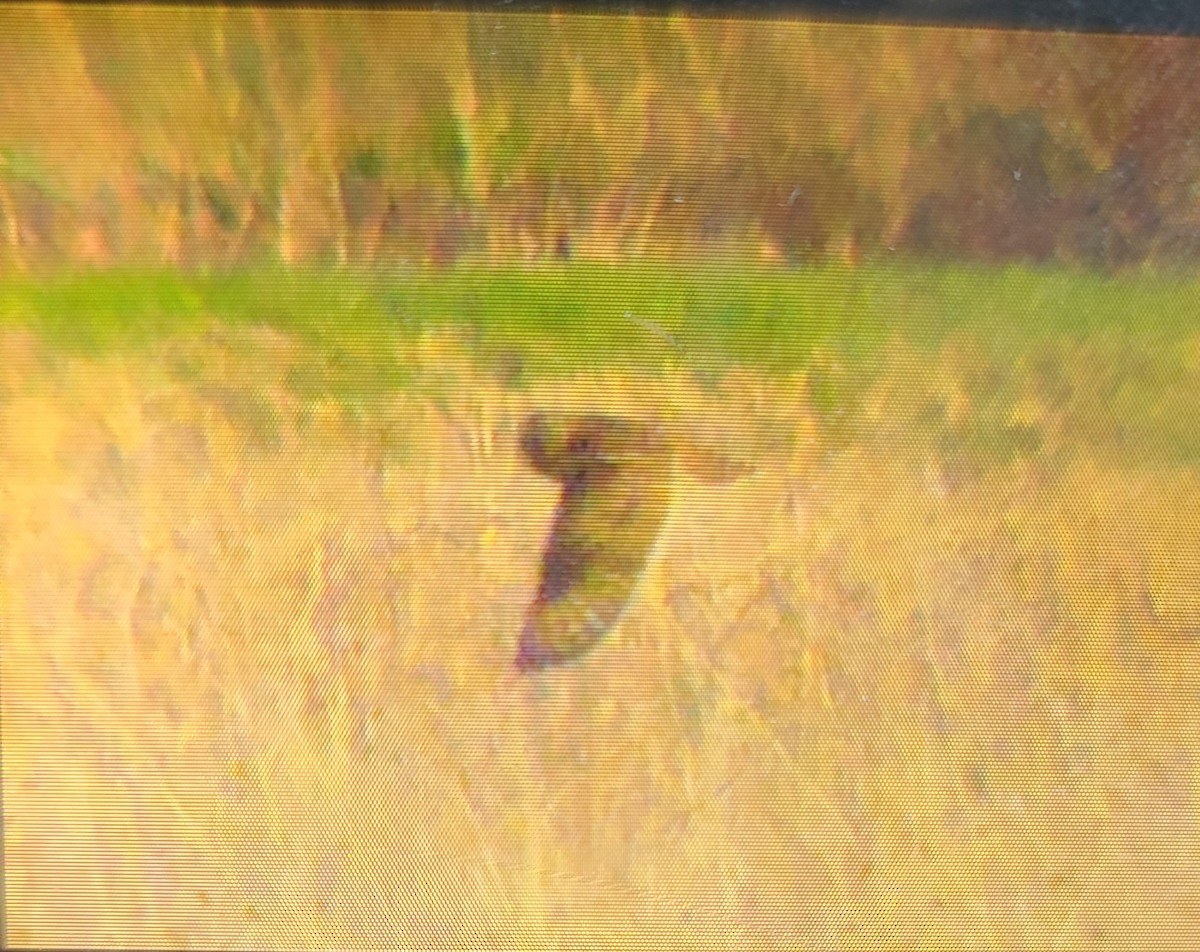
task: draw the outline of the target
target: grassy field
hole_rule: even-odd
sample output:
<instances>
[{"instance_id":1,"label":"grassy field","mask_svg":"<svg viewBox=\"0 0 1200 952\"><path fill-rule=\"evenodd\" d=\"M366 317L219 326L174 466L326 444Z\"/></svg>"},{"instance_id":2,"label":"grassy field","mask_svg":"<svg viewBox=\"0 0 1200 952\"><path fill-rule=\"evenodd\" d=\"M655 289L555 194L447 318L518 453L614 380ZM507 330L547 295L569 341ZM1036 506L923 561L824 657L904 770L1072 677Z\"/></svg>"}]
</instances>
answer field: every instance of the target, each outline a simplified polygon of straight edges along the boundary
<instances>
[{"instance_id":1,"label":"grassy field","mask_svg":"<svg viewBox=\"0 0 1200 952\"><path fill-rule=\"evenodd\" d=\"M1183 278L1103 278L1024 270L628 271L577 267L382 277L91 275L0 286L0 600L7 923L12 945L169 948L542 947L1188 949L1200 928L1200 478L1200 286ZM720 432L759 453L758 473L728 487L706 487L680 475L666 526L623 624L582 665L525 677L511 666L558 488L523 462L514 441L525 414L546 407L659 415Z\"/></svg>"}]
</instances>

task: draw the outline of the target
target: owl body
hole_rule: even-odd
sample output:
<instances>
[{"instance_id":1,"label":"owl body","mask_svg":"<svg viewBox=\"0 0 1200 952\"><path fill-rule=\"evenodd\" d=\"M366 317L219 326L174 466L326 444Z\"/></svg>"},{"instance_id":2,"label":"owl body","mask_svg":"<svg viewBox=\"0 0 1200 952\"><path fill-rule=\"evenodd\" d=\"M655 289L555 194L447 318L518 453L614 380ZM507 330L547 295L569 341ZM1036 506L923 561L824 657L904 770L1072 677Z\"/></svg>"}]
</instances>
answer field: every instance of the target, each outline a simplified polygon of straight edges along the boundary
<instances>
[{"instance_id":1,"label":"owl body","mask_svg":"<svg viewBox=\"0 0 1200 952\"><path fill-rule=\"evenodd\" d=\"M523 452L537 470L561 483L562 493L544 552L538 590L526 617L516 664L524 670L576 660L591 649L615 626L631 599L669 510L676 449L663 428L656 423L598 415L563 417L537 414L527 420L520 437Z\"/></svg>"}]
</instances>

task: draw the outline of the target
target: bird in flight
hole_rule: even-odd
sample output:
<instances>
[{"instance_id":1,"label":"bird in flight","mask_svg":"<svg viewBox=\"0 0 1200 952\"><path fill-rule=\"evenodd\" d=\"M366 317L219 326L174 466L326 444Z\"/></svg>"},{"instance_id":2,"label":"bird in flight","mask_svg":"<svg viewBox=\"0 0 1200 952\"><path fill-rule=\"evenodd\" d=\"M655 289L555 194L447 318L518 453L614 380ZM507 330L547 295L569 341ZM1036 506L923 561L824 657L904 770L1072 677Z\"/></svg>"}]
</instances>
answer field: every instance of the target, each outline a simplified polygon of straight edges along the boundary
<instances>
[{"instance_id":1,"label":"bird in flight","mask_svg":"<svg viewBox=\"0 0 1200 952\"><path fill-rule=\"evenodd\" d=\"M667 514L676 461L698 479L711 483L728 482L753 471L749 464L736 461L656 422L597 414L569 415L535 413L522 424L519 440L521 451L536 470L561 484L561 493L553 524L543 552L539 587L526 615L516 660L518 670L529 671L578 660L600 642L619 620L630 601Z\"/></svg>"}]
</instances>

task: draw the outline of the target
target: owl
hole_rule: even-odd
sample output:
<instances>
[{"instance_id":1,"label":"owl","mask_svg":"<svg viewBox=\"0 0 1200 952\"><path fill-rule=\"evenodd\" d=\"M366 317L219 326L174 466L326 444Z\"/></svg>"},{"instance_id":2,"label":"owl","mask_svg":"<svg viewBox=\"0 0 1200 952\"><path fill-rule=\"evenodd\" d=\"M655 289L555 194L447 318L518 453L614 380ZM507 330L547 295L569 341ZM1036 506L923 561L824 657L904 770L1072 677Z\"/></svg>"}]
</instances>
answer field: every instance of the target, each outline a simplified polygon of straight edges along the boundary
<instances>
[{"instance_id":1,"label":"owl","mask_svg":"<svg viewBox=\"0 0 1200 952\"><path fill-rule=\"evenodd\" d=\"M700 446L656 422L594 414L574 416L535 413L524 422L519 437L521 451L535 469L561 486L560 499L543 553L538 590L526 614L515 665L521 670L532 670L577 660L591 650L617 623L629 603L667 515L676 463L681 462L693 475L707 482L725 482L751 472L748 464L732 462L713 449Z\"/></svg>"}]
</instances>

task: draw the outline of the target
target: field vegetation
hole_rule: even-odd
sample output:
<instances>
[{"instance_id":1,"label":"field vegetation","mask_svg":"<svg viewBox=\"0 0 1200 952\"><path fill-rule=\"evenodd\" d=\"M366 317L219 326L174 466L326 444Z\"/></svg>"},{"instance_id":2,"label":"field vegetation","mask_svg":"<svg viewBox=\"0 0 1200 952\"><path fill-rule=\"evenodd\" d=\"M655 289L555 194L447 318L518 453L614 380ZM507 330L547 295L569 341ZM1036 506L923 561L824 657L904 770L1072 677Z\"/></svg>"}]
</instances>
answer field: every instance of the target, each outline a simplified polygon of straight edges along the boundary
<instances>
[{"instance_id":1,"label":"field vegetation","mask_svg":"<svg viewBox=\"0 0 1200 952\"><path fill-rule=\"evenodd\" d=\"M841 269L759 274L560 266L532 271L399 276L102 274L4 285L0 408L5 844L9 941L17 945L257 948L690 945L699 948L1185 948L1200 923L1196 814L1200 592L1200 339L1190 321L1195 289L1179 279L1087 278L1051 270ZM513 657L559 489L517 452L520 421L543 407L669 417L757 448L756 475L715 488L680 477L666 524L623 623L579 666L519 675Z\"/></svg>"}]
</instances>

